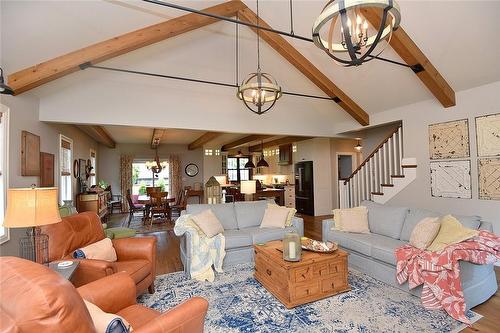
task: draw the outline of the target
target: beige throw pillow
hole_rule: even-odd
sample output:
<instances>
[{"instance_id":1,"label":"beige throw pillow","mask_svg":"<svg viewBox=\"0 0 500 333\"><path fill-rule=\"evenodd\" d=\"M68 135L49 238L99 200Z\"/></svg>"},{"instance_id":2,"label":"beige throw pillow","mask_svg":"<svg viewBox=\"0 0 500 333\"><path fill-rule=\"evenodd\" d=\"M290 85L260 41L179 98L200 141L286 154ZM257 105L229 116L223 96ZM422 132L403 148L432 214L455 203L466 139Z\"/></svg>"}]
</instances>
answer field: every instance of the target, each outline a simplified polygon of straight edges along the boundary
<instances>
[{"instance_id":1,"label":"beige throw pillow","mask_svg":"<svg viewBox=\"0 0 500 333\"><path fill-rule=\"evenodd\" d=\"M82 248L76 250L73 256L76 258L94 259L106 261L113 262L117 260L117 256L111 240L109 238L105 238L100 241L94 243Z\"/></svg>"},{"instance_id":2,"label":"beige throw pillow","mask_svg":"<svg viewBox=\"0 0 500 333\"><path fill-rule=\"evenodd\" d=\"M210 208L200 213L191 216L192 219L199 228L204 232L207 237L211 238L215 236L220 233L224 233L224 228L216 216Z\"/></svg>"},{"instance_id":3,"label":"beige throw pillow","mask_svg":"<svg viewBox=\"0 0 500 333\"><path fill-rule=\"evenodd\" d=\"M335 226L334 227L335 230L357 233L370 233L368 222L368 209L364 206L357 207L346 209L337 209L333 210Z\"/></svg>"},{"instance_id":4,"label":"beige throw pillow","mask_svg":"<svg viewBox=\"0 0 500 333\"><path fill-rule=\"evenodd\" d=\"M464 227L456 218L451 215L447 215L441 218L440 217L441 226L438 234L435 238L432 243L427 249L428 250L434 252L439 252L449 245L459 243L466 240L474 237L478 235L479 231Z\"/></svg>"},{"instance_id":5,"label":"beige throw pillow","mask_svg":"<svg viewBox=\"0 0 500 333\"><path fill-rule=\"evenodd\" d=\"M424 250L431 244L437 235L440 229L441 223L438 217L427 217L418 222L412 231L409 242L414 247Z\"/></svg>"},{"instance_id":6,"label":"beige throw pillow","mask_svg":"<svg viewBox=\"0 0 500 333\"><path fill-rule=\"evenodd\" d=\"M268 208L277 207L279 208L288 210L288 214L286 223L285 224L287 227L292 225L292 220L295 215L297 211L295 208L290 208L282 206L280 206L274 203L269 203L268 206Z\"/></svg>"},{"instance_id":7,"label":"beige throw pillow","mask_svg":"<svg viewBox=\"0 0 500 333\"><path fill-rule=\"evenodd\" d=\"M260 228L285 228L289 213L289 211L287 208L277 207L268 207L265 211L264 216L261 223Z\"/></svg>"},{"instance_id":8,"label":"beige throw pillow","mask_svg":"<svg viewBox=\"0 0 500 333\"><path fill-rule=\"evenodd\" d=\"M115 314L107 313L101 310L99 307L92 303L85 300L83 300L89 312L95 327L97 333L104 333L116 331L124 331L116 329L121 326L126 332L132 332L132 328L128 322L122 317Z\"/></svg>"}]
</instances>

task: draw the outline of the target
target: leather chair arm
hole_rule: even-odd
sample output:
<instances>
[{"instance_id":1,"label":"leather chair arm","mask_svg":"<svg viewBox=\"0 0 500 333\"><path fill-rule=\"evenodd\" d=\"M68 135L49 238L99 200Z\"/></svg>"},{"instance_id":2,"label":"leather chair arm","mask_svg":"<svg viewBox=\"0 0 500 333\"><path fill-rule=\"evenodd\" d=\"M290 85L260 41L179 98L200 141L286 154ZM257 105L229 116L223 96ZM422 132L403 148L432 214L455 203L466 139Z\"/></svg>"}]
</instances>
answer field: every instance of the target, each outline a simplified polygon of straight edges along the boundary
<instances>
[{"instance_id":1,"label":"leather chair arm","mask_svg":"<svg viewBox=\"0 0 500 333\"><path fill-rule=\"evenodd\" d=\"M125 272L120 272L109 276L108 276L80 287L77 290L84 299L94 304L104 311L110 313L116 313L129 306L136 304L136 290L135 283L131 277Z\"/></svg>"},{"instance_id":2,"label":"leather chair arm","mask_svg":"<svg viewBox=\"0 0 500 333\"><path fill-rule=\"evenodd\" d=\"M116 239L112 240L113 245L117 254L118 261L122 261L138 259L144 259L155 263L156 251L156 244L157 242L155 237L133 237L131 238L126 238Z\"/></svg>"},{"instance_id":3,"label":"leather chair arm","mask_svg":"<svg viewBox=\"0 0 500 333\"><path fill-rule=\"evenodd\" d=\"M197 297L193 297L159 316L150 322L134 330L135 333L168 333L179 332L202 333L204 328L205 317L208 309L208 302L203 298Z\"/></svg>"},{"instance_id":4,"label":"leather chair arm","mask_svg":"<svg viewBox=\"0 0 500 333\"><path fill-rule=\"evenodd\" d=\"M90 259L70 259L75 261L79 261L79 265L74 275L71 280L76 287L89 283L115 273L116 269L114 263L102 260Z\"/></svg>"}]
</instances>

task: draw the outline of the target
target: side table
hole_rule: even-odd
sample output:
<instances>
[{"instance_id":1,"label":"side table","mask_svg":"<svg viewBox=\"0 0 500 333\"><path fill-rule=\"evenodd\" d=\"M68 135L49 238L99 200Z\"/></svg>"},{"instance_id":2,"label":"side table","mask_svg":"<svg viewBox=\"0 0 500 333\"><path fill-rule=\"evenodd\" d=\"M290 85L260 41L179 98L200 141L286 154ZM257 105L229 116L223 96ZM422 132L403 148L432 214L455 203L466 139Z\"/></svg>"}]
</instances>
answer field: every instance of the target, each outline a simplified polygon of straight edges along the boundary
<instances>
[{"instance_id":1,"label":"side table","mask_svg":"<svg viewBox=\"0 0 500 333\"><path fill-rule=\"evenodd\" d=\"M70 280L79 265L79 261L74 260L76 261L72 261L72 265L65 267L58 267L58 263L62 262L63 261L58 261L50 262L49 264L49 268L57 272L65 278L65 279Z\"/></svg>"}]
</instances>

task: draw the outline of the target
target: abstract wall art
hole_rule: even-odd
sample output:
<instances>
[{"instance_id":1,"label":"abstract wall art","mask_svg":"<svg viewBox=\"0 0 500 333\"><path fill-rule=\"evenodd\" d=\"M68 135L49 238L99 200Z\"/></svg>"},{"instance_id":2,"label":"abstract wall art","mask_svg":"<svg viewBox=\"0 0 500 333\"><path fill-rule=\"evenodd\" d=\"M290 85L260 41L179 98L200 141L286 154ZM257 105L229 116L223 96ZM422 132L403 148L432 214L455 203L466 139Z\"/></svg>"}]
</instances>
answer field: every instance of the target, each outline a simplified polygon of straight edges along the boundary
<instances>
[{"instance_id":1,"label":"abstract wall art","mask_svg":"<svg viewBox=\"0 0 500 333\"><path fill-rule=\"evenodd\" d=\"M478 159L478 173L479 195L479 199L490 200L500 200L500 158L485 158L481 159Z\"/></svg>"},{"instance_id":2,"label":"abstract wall art","mask_svg":"<svg viewBox=\"0 0 500 333\"><path fill-rule=\"evenodd\" d=\"M476 119L476 133L477 151L477 155L481 157L490 156L500 156L500 113L490 115L478 117Z\"/></svg>"},{"instance_id":3,"label":"abstract wall art","mask_svg":"<svg viewBox=\"0 0 500 333\"><path fill-rule=\"evenodd\" d=\"M430 159L449 159L469 157L470 156L469 143L468 119L464 119L463 120L459 120L429 125L429 141Z\"/></svg>"},{"instance_id":4,"label":"abstract wall art","mask_svg":"<svg viewBox=\"0 0 500 333\"><path fill-rule=\"evenodd\" d=\"M461 160L459 161L438 161L430 162L431 186L431 195L434 197L472 199L471 187L470 162L469 160Z\"/></svg>"}]
</instances>

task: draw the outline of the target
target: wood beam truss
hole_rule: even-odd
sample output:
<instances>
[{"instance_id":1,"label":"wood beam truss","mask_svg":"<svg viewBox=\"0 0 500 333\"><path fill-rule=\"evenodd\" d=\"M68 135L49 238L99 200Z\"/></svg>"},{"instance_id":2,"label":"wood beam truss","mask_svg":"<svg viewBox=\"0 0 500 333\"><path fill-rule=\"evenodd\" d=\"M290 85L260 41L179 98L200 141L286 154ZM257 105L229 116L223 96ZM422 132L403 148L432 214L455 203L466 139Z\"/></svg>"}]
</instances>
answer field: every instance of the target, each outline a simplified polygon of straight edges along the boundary
<instances>
[{"instance_id":1,"label":"wood beam truss","mask_svg":"<svg viewBox=\"0 0 500 333\"><path fill-rule=\"evenodd\" d=\"M224 133L212 132L207 132L201 136L197 139L189 144L188 147L189 150L195 150L195 149L203 147L203 145L213 140L223 134Z\"/></svg>"},{"instance_id":2,"label":"wood beam truss","mask_svg":"<svg viewBox=\"0 0 500 333\"><path fill-rule=\"evenodd\" d=\"M266 142L262 144L255 145L249 147L249 151L252 152L257 152L262 151L263 148L268 148L296 142L307 140L313 138L311 137L292 136L289 136Z\"/></svg>"},{"instance_id":3,"label":"wood beam truss","mask_svg":"<svg viewBox=\"0 0 500 333\"><path fill-rule=\"evenodd\" d=\"M76 125L76 127L77 127L88 135L95 140L104 145L110 148L114 148L116 147L116 143L114 140L105 128L101 126L97 125Z\"/></svg>"},{"instance_id":4,"label":"wood beam truss","mask_svg":"<svg viewBox=\"0 0 500 333\"><path fill-rule=\"evenodd\" d=\"M236 148L240 146L250 142L264 140L269 138L273 136L269 135L249 135L234 141L225 144L221 147L221 151L227 151L231 149Z\"/></svg>"}]
</instances>

